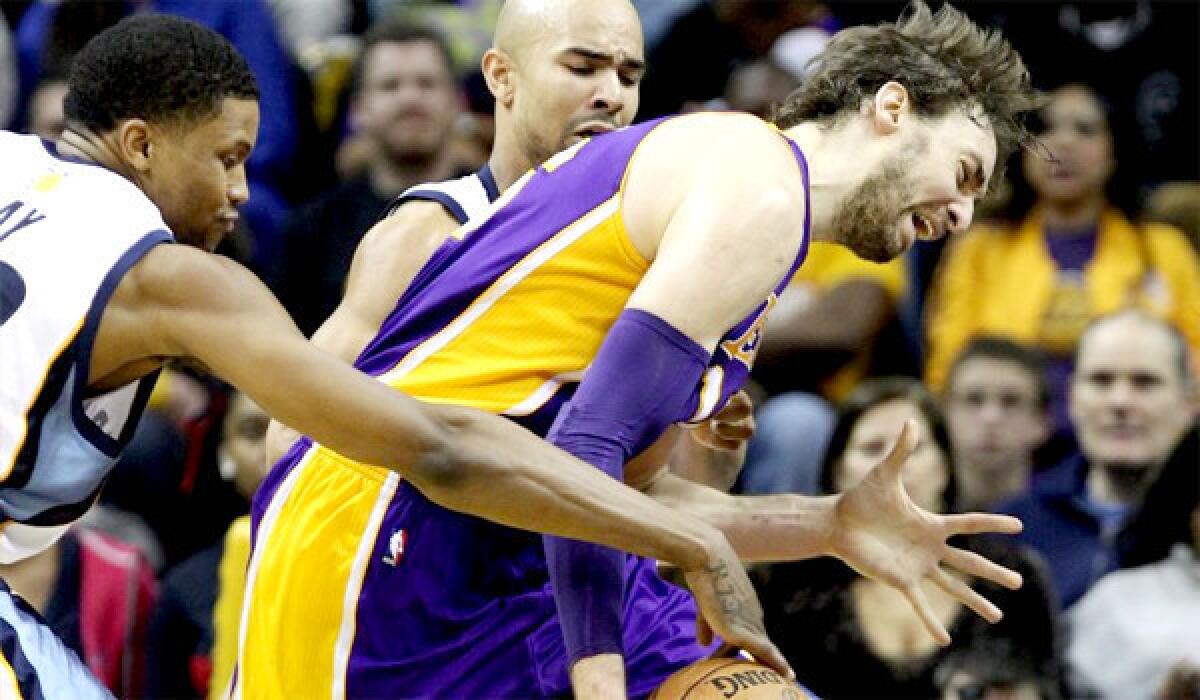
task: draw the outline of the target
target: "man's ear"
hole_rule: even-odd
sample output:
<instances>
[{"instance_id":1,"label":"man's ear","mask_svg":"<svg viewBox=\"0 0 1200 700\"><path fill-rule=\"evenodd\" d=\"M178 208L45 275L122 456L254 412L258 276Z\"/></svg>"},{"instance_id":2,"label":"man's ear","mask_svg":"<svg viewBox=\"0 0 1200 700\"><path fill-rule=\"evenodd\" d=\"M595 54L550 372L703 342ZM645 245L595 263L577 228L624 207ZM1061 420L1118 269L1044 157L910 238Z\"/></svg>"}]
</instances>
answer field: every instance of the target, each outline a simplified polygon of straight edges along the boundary
<instances>
[{"instance_id":1,"label":"man's ear","mask_svg":"<svg viewBox=\"0 0 1200 700\"><path fill-rule=\"evenodd\" d=\"M115 146L118 151L118 155L137 172L146 172L150 167L150 160L155 147L151 125L141 119L134 118L122 121L117 125L115 137Z\"/></svg>"},{"instance_id":2,"label":"man's ear","mask_svg":"<svg viewBox=\"0 0 1200 700\"><path fill-rule=\"evenodd\" d=\"M879 88L874 97L872 105L873 109L872 120L876 129L883 133L891 133L897 130L902 120L908 117L911 105L906 88L898 82L890 81Z\"/></svg>"},{"instance_id":3,"label":"man's ear","mask_svg":"<svg viewBox=\"0 0 1200 700\"><path fill-rule=\"evenodd\" d=\"M512 105L514 93L514 65L512 57L495 47L486 50L481 62L481 69L489 90L497 102L508 108Z\"/></svg>"}]
</instances>

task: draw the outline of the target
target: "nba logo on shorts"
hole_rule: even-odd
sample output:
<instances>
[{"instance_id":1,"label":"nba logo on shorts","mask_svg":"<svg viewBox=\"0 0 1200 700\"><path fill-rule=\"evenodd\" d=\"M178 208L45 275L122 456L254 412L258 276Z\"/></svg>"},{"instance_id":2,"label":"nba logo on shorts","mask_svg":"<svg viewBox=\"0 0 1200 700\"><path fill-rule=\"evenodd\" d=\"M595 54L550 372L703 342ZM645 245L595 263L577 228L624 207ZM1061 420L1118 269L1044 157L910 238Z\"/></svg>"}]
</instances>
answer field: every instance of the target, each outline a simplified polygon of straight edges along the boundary
<instances>
[{"instance_id":1,"label":"nba logo on shorts","mask_svg":"<svg viewBox=\"0 0 1200 700\"><path fill-rule=\"evenodd\" d=\"M406 532L402 528L393 532L388 543L388 554L383 557L383 562L393 567L398 564L403 555L406 542Z\"/></svg>"}]
</instances>

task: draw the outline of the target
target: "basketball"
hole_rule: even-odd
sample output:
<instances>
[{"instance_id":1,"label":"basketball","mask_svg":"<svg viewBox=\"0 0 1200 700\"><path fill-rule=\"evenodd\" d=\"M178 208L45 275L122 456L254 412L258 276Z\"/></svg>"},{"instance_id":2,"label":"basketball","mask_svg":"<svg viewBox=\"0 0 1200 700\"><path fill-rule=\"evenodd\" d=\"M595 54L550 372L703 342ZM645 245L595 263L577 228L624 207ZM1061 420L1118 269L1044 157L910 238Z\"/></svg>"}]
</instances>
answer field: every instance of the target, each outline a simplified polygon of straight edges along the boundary
<instances>
[{"instance_id":1,"label":"basketball","mask_svg":"<svg viewBox=\"0 0 1200 700\"><path fill-rule=\"evenodd\" d=\"M699 661L673 674L649 697L654 700L808 700L814 697L797 684L788 681L775 671L763 665L740 658L718 658Z\"/></svg>"}]
</instances>

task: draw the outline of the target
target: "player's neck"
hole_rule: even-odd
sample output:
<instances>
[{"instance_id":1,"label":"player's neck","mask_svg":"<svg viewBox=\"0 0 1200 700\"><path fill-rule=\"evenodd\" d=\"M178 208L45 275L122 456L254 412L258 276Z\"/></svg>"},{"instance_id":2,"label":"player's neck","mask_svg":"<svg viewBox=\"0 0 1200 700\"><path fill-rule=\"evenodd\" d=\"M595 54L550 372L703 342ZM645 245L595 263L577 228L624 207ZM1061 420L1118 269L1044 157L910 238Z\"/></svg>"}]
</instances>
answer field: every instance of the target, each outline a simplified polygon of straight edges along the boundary
<instances>
[{"instance_id":1,"label":"player's neck","mask_svg":"<svg viewBox=\"0 0 1200 700\"><path fill-rule=\"evenodd\" d=\"M500 192L504 192L532 166L519 147L514 138L509 138L502 125L498 123L492 152L488 164Z\"/></svg>"},{"instance_id":2,"label":"player's neck","mask_svg":"<svg viewBox=\"0 0 1200 700\"><path fill-rule=\"evenodd\" d=\"M57 152L64 157L92 162L105 167L118 173L131 180L135 180L114 153L110 145L103 136L77 124L68 123L57 142L56 147Z\"/></svg>"},{"instance_id":3,"label":"player's neck","mask_svg":"<svg viewBox=\"0 0 1200 700\"><path fill-rule=\"evenodd\" d=\"M861 182L863 170L862 164L848 165L855 158L847 158L841 144L841 129L820 127L816 122L804 122L787 129L783 132L800 147L808 163L811 229L812 240L838 242L837 233L833 225L837 209L845 198Z\"/></svg>"}]
</instances>

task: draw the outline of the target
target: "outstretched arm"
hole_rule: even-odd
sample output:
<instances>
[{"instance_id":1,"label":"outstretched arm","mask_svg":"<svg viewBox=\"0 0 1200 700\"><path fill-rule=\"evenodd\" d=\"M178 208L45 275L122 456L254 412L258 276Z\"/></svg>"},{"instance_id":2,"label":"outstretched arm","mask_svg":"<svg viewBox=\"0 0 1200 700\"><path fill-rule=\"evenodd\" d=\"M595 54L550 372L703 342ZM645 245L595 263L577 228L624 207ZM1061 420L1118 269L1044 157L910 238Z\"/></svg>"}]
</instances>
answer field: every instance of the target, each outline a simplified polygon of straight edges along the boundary
<instances>
[{"instance_id":1,"label":"outstretched arm","mask_svg":"<svg viewBox=\"0 0 1200 700\"><path fill-rule=\"evenodd\" d=\"M247 393L270 413L350 458L396 470L432 500L448 508L477 515L511 527L560 534L678 563L702 587L698 597L705 610L730 628L730 634L784 673L787 665L766 638L752 589L727 573L738 561L722 535L706 524L671 509L603 475L506 419L461 407L426 405L386 386L309 344L266 288L250 272L228 260L179 245L161 245L150 251L123 279L104 313L93 354L92 377L115 376L126 368L166 357L193 358Z\"/></svg>"},{"instance_id":2,"label":"outstretched arm","mask_svg":"<svg viewBox=\"0 0 1200 700\"><path fill-rule=\"evenodd\" d=\"M1007 516L984 514L938 515L921 510L907 497L901 478L903 467L914 445L914 429L910 422L904 428L888 456L863 481L839 495L815 497L788 494L752 497L730 496L678 478L663 468L643 482L630 481L657 499L700 518L722 530L744 561L783 561L835 555L862 574L895 587L905 594L933 637L944 646L951 639L932 611L919 585L928 578L990 622L999 620L1002 612L968 586L942 569L942 564L1013 589L1021 585L1020 575L969 551L950 546L945 541L954 535L992 532L1011 534L1020 531L1020 521Z\"/></svg>"}]
</instances>

